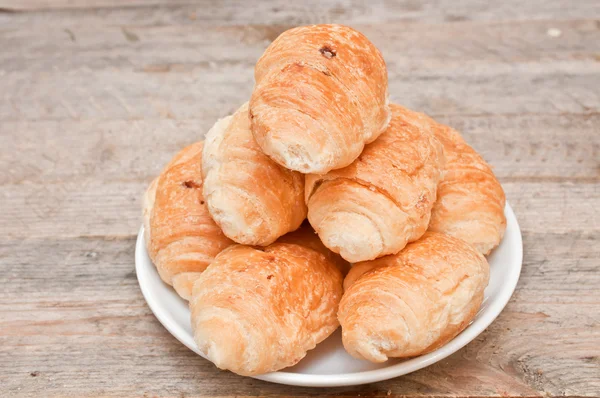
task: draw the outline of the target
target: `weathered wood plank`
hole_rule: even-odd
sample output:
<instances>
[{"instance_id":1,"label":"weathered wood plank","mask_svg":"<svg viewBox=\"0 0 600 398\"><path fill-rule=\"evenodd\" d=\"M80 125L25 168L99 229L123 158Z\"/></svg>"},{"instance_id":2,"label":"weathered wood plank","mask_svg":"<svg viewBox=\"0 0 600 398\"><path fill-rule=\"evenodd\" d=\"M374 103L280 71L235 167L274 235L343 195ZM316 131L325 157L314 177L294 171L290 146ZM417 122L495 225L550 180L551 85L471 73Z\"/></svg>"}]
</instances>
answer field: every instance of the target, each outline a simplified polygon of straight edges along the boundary
<instances>
[{"instance_id":1,"label":"weathered wood plank","mask_svg":"<svg viewBox=\"0 0 600 398\"><path fill-rule=\"evenodd\" d=\"M104 119L173 118L193 118L201 111L217 108L231 109L248 98L253 85L252 70L255 61L269 42L288 26L213 27L199 26L89 26L80 24L70 29L57 25L37 29L19 28L0 32L0 79L0 120L84 118ZM519 23L479 24L470 22L438 25L408 24L401 26L390 24L359 27L379 44L388 60L392 99L432 113L593 113L599 110L600 97L595 87L600 84L600 69L596 58L600 48L600 31L593 20L556 22L564 33L561 37L549 37L546 30L556 23L546 21Z\"/></svg>"},{"instance_id":2,"label":"weathered wood plank","mask_svg":"<svg viewBox=\"0 0 600 398\"><path fill-rule=\"evenodd\" d=\"M234 66L224 69L193 69L178 73L154 73L126 71L109 71L76 70L68 73L50 72L33 74L25 72L9 72L0 77L0 120L83 119L153 119L160 118L191 119L208 110L220 109L224 115L249 98L253 85L252 68ZM600 73L570 75L566 70L552 73L524 70L520 73L507 73L490 75L469 73L449 75L390 75L390 99L412 108L432 114L462 114L587 113L598 113L600 109Z\"/></svg>"},{"instance_id":3,"label":"weathered wood plank","mask_svg":"<svg viewBox=\"0 0 600 398\"><path fill-rule=\"evenodd\" d=\"M217 371L211 364L192 353L170 336L155 319L146 305L138 288L133 266L134 239L100 239L96 238L0 240L0 282L4 288L0 292L0 371L2 395L62 397L67 396L181 396L270 395L284 392L293 396L328 394L353 394L386 396L388 392L407 395L480 396L595 395L600 389L600 310L600 265L597 260L595 243L600 239L598 231L561 234L546 233L541 229L524 234L525 262L521 280L514 297L504 312L488 330L464 349L438 364L404 377L367 386L330 389L315 389L283 387Z\"/></svg>"},{"instance_id":4,"label":"weathered wood plank","mask_svg":"<svg viewBox=\"0 0 600 398\"><path fill-rule=\"evenodd\" d=\"M43 237L108 236L127 237L137 233L141 222L140 201L148 183L137 179L129 180L130 176L124 176L121 180L101 181L93 178L41 183L25 183L0 187L0 222L4 236L19 237ZM516 213L523 231L546 231L550 233L565 233L573 231L596 231L600 229L600 183L596 182L575 184L570 182L531 182L512 179L502 183L508 198Z\"/></svg>"},{"instance_id":5,"label":"weathered wood plank","mask_svg":"<svg viewBox=\"0 0 600 398\"><path fill-rule=\"evenodd\" d=\"M128 7L162 5L184 3L190 3L190 0L113 0L17 0L0 0L0 9L15 11L29 11L55 9L91 9L109 7Z\"/></svg>"},{"instance_id":6,"label":"weathered wood plank","mask_svg":"<svg viewBox=\"0 0 600 398\"><path fill-rule=\"evenodd\" d=\"M334 0L305 0L301 2L290 2L283 0L264 2L251 2L240 0L216 1L169 0L18 0L0 0L0 9L11 10L48 10L48 12L26 14L33 22L46 19L78 18L90 23L101 20L117 23L134 20L143 23L154 23L158 24L173 23L177 24L198 22L218 24L228 23L235 24L265 23L276 24L345 23L378 23L392 21L416 20L432 22L472 20L487 21L510 20L597 18L600 12L600 7L596 0L578 0L576 4L567 3L563 0L540 0L530 1L508 0L500 2L489 2L485 0L465 0L458 2L450 0L429 0L425 1L403 0L396 1L374 0L367 2L359 0L349 0L342 2ZM145 5L159 5L158 7L145 7Z\"/></svg>"},{"instance_id":7,"label":"weathered wood plank","mask_svg":"<svg viewBox=\"0 0 600 398\"><path fill-rule=\"evenodd\" d=\"M220 69L236 65L251 68L269 43L285 30L295 25L207 26L203 24L185 25L123 25L99 23L87 24L75 19L60 19L54 24L41 24L34 29L24 23L9 25L0 29L0 69L6 71L66 71L83 68L98 69L114 68L162 72L188 70L192 68ZM560 67L569 67L571 73L598 71L597 58L600 51L600 30L593 19L559 21L513 21L484 24L470 21L440 24L418 23L381 23L373 25L354 25L380 47L387 62L391 75L458 74L483 74L518 72L515 65L524 64L530 69L539 70L543 66L548 73ZM549 29L560 31L559 37L549 35Z\"/></svg>"},{"instance_id":8,"label":"weathered wood plank","mask_svg":"<svg viewBox=\"0 0 600 398\"><path fill-rule=\"evenodd\" d=\"M13 150L0 153L0 185L15 184L34 184L94 180L99 184L116 180L147 181L155 176L177 151L190 143L201 139L216 120L226 115L222 109L208 109L193 120L172 120L168 119L124 121L120 120L108 121L82 120L15 121L3 122L1 129L7 133L2 145ZM438 120L453 126L463 133L465 137L494 167L496 174L502 179L536 181L600 181L600 141L597 134L600 123L600 114L585 115L567 114L563 115L527 115L439 116Z\"/></svg>"},{"instance_id":9,"label":"weathered wood plank","mask_svg":"<svg viewBox=\"0 0 600 398\"><path fill-rule=\"evenodd\" d=\"M598 131L600 110L600 2L592 0L566 4L563 0L489 2L484 0L374 1L241 2L137 0L26 0L15 2L0 0L0 274L0 396L105 396L272 395L286 393L293 396L331 394L385 396L389 394L452 396L597 396L600 392L600 266L597 249L600 238L600 164ZM368 386L322 390L276 386L218 371L177 342L155 320L141 297L133 269L134 236L140 224L139 199L146 185L178 148L199 138L215 119L232 111L251 94L253 63L272 39L292 25L324 22L345 22L364 32L382 49L390 70L390 90L393 100L427 112L463 131L468 140L495 166L524 232L525 261L522 279L506 312L478 339L449 359L409 376ZM34 9L55 7L55 11L15 13L1 9Z\"/></svg>"}]
</instances>

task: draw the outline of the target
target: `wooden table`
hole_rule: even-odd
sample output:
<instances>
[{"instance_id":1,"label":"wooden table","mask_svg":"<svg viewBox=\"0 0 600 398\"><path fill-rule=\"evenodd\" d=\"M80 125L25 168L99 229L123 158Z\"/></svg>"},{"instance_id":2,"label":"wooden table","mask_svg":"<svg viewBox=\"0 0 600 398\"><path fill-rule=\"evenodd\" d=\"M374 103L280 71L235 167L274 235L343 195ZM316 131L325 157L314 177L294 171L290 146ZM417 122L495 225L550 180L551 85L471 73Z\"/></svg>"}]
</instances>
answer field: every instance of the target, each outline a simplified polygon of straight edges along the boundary
<instances>
[{"instance_id":1,"label":"wooden table","mask_svg":"<svg viewBox=\"0 0 600 398\"><path fill-rule=\"evenodd\" d=\"M321 395L492 396L600 396L600 1L464 0L342 2L338 1L206 2L147 0L0 0L0 367L0 397L135 396ZM140 199L147 184L178 149L201 138L216 119L234 111L252 92L254 63L268 44L281 32L297 24L340 21L361 30L381 49L388 64L391 99L425 112L463 131L466 138L495 168L518 217L524 236L524 267L517 290L503 313L478 339L444 361L404 377L365 386L328 389L298 388L271 384L220 371L175 340L152 315L138 288L133 259L135 237L141 222Z\"/></svg>"}]
</instances>

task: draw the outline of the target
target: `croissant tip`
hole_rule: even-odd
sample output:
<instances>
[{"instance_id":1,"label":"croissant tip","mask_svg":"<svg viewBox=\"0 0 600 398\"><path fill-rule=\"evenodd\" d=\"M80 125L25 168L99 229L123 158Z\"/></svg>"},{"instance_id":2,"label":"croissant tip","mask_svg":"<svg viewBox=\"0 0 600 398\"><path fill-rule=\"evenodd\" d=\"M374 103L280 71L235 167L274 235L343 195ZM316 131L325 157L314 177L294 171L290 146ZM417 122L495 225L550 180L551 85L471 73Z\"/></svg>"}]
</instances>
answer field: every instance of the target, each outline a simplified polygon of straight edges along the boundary
<instances>
[{"instance_id":1,"label":"croissant tip","mask_svg":"<svg viewBox=\"0 0 600 398\"><path fill-rule=\"evenodd\" d=\"M235 313L229 310L213 307L202 315L197 317L195 327L194 339L201 353L219 368L225 370L229 370L241 375L251 375L255 374L251 361L253 354L249 349L252 345L249 341L249 332Z\"/></svg>"},{"instance_id":2,"label":"croissant tip","mask_svg":"<svg viewBox=\"0 0 600 398\"><path fill-rule=\"evenodd\" d=\"M357 213L339 212L341 213L332 213L318 225L318 229L319 235L325 245L331 250L339 254L347 261L354 263L375 258L383 251L383 243L381 239L380 232L371 220L367 216Z\"/></svg>"},{"instance_id":3,"label":"croissant tip","mask_svg":"<svg viewBox=\"0 0 600 398\"><path fill-rule=\"evenodd\" d=\"M344 335L343 340L344 346L347 352L357 359L367 360L374 363L381 363L389 360L388 356L384 353L386 350L369 336L361 335L363 336L353 336L353 338L348 337L348 335Z\"/></svg>"}]
</instances>

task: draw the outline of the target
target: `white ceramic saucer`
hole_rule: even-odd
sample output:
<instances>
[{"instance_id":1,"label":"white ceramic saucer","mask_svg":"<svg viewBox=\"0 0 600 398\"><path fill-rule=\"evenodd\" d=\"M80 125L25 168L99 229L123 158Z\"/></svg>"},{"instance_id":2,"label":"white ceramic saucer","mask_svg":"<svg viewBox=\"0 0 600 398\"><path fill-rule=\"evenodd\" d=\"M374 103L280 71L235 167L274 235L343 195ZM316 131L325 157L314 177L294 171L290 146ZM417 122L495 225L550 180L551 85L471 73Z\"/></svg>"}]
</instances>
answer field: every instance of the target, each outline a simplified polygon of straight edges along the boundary
<instances>
[{"instance_id":1,"label":"white ceramic saucer","mask_svg":"<svg viewBox=\"0 0 600 398\"><path fill-rule=\"evenodd\" d=\"M507 228L502 242L488 258L491 267L490 282L485 291L485 297L482 307L471 324L460 334L447 344L435 351L425 355L407 360L391 360L381 364L374 364L352 358L343 348L339 330L307 354L305 358L296 365L285 370L257 376L260 380L291 385L320 387L347 386L375 382L392 378L412 372L430 365L452 354L470 342L492 323L508 302L518 282L522 263L522 240L519 226L511 207L507 204L505 210L507 221ZM187 303L178 296L172 288L162 282L148 255L144 244L143 226L138 233L135 257L137 275L142 292L150 308L158 319L172 335L193 351L201 355L193 340Z\"/></svg>"}]
</instances>

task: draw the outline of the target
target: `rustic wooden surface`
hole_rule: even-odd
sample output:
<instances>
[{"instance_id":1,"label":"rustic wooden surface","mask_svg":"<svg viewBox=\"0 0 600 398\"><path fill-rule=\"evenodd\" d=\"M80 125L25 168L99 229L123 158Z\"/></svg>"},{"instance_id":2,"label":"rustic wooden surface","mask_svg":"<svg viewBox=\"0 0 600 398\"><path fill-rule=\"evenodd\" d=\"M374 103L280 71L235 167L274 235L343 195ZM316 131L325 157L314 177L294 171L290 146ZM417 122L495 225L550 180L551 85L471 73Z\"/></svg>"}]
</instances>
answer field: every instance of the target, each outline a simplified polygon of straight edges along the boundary
<instances>
[{"instance_id":1,"label":"rustic wooden surface","mask_svg":"<svg viewBox=\"0 0 600 398\"><path fill-rule=\"evenodd\" d=\"M600 1L516 0L490 2L483 0L386 1L206 2L151 0L0 0L0 335L0 397L165 396L169 397L285 394L293 396L334 395L479 396L600 396L600 43ZM253 64L271 40L290 26L316 22L342 22L364 31L382 50L389 66L391 99L427 112L463 131L467 139L493 164L520 222L524 238L524 268L517 290L501 316L474 342L440 363L406 376L366 386L328 389L311 389L275 385L222 372L178 343L153 317L138 288L133 259L135 235L140 224L140 196L150 180L179 148L200 138L215 119L235 110L251 94Z\"/></svg>"}]
</instances>

